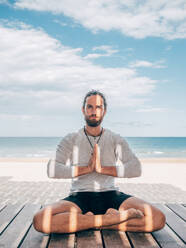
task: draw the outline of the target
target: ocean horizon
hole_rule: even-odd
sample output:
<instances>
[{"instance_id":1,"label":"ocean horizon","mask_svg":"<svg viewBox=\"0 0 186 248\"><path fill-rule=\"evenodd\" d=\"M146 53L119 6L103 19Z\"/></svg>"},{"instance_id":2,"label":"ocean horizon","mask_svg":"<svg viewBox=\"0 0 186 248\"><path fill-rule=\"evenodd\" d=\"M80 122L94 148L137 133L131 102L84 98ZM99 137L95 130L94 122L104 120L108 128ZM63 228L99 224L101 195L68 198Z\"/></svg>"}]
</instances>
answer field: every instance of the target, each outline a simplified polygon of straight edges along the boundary
<instances>
[{"instance_id":1,"label":"ocean horizon","mask_svg":"<svg viewBox=\"0 0 186 248\"><path fill-rule=\"evenodd\" d=\"M62 138L63 137L0 137L0 157L13 158L37 158L54 157L57 146ZM186 158L186 137L123 137L128 143L133 152L140 158L164 158L162 157L171 158Z\"/></svg>"}]
</instances>

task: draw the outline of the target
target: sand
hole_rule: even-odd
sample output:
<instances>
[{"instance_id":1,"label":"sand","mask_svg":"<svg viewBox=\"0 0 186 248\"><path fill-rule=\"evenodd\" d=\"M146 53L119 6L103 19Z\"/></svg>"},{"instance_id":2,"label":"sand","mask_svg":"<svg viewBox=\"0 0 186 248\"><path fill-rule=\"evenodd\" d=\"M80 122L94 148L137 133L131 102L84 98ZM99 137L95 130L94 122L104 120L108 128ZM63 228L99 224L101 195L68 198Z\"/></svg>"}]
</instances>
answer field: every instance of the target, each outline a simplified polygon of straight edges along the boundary
<instances>
[{"instance_id":1,"label":"sand","mask_svg":"<svg viewBox=\"0 0 186 248\"><path fill-rule=\"evenodd\" d=\"M186 158L181 159L181 158L158 158L151 159L140 159L142 166L142 175L137 178L122 178L116 179L116 182L122 191L153 202L173 202L186 203ZM56 195L52 195L54 201L57 197L57 193L61 188L62 195L68 193L70 186L70 179L48 179L46 171L48 158L37 159L21 158L0 158L0 184L5 186L0 188L0 192L6 201L6 190L9 190L8 193L10 195L9 200L16 198L14 192L11 197L10 191L15 192L15 187L18 187L17 191L19 196L21 190L23 193L28 185L32 185L33 191L36 184L42 187L50 187L47 191L51 192L56 186ZM64 193L60 185L64 185L66 187ZM48 193L46 193L46 198L47 200ZM37 197L39 199L40 192ZM45 183L49 182L49 184Z\"/></svg>"},{"instance_id":2,"label":"sand","mask_svg":"<svg viewBox=\"0 0 186 248\"><path fill-rule=\"evenodd\" d=\"M140 159L142 166L142 175L137 178L128 178L130 179L125 178L117 179L118 182L137 183L163 183L170 184L174 186L179 187L184 190L186 190L186 158L183 159L179 158L150 158L146 159ZM29 158L0 158L0 177L4 176L11 177L11 181L52 181L55 179L49 179L46 175L48 158L40 158L42 159L36 158L31 159ZM66 181L70 181L67 179L60 179Z\"/></svg>"}]
</instances>

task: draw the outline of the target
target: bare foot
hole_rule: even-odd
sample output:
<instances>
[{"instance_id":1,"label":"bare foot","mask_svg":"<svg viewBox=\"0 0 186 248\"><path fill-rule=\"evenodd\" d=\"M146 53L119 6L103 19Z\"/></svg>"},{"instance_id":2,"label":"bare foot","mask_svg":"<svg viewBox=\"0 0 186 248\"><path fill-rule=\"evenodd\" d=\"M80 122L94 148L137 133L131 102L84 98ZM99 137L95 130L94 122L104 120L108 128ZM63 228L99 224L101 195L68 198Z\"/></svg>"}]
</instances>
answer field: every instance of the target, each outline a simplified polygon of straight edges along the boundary
<instances>
[{"instance_id":1,"label":"bare foot","mask_svg":"<svg viewBox=\"0 0 186 248\"><path fill-rule=\"evenodd\" d=\"M86 216L90 216L95 215L90 211L85 214ZM100 230L100 227L96 227L92 229L99 230Z\"/></svg>"},{"instance_id":2,"label":"bare foot","mask_svg":"<svg viewBox=\"0 0 186 248\"><path fill-rule=\"evenodd\" d=\"M132 208L128 209L129 212L130 210L131 214L131 218L140 218L144 217L144 215L142 211L138 209ZM126 211L126 210L122 210L125 211Z\"/></svg>"},{"instance_id":3,"label":"bare foot","mask_svg":"<svg viewBox=\"0 0 186 248\"><path fill-rule=\"evenodd\" d=\"M106 212L106 214L118 214L118 210L111 208L109 208Z\"/></svg>"},{"instance_id":4,"label":"bare foot","mask_svg":"<svg viewBox=\"0 0 186 248\"><path fill-rule=\"evenodd\" d=\"M114 216L118 216L120 220L120 222L125 221L129 219L136 218L142 218L144 216L142 212L141 211L134 208L126 209L128 210L122 210L124 211L120 210L121 211L112 208L108 209L105 215L111 216L109 217Z\"/></svg>"},{"instance_id":5,"label":"bare foot","mask_svg":"<svg viewBox=\"0 0 186 248\"><path fill-rule=\"evenodd\" d=\"M144 215L142 211L134 208L132 208L125 210L118 210L111 208L109 208L106 213L114 214L118 214L129 210L130 218L140 218L144 217Z\"/></svg>"},{"instance_id":6,"label":"bare foot","mask_svg":"<svg viewBox=\"0 0 186 248\"><path fill-rule=\"evenodd\" d=\"M90 211L85 214L86 215L95 215Z\"/></svg>"},{"instance_id":7,"label":"bare foot","mask_svg":"<svg viewBox=\"0 0 186 248\"><path fill-rule=\"evenodd\" d=\"M134 208L127 209L127 210L120 211L111 208L107 210L107 212L103 215L95 215L91 212L88 212L84 215L90 216L94 216L94 226L93 228L99 229L105 226L108 226L121 223L133 218L141 218L144 216L142 212L141 211Z\"/></svg>"}]
</instances>

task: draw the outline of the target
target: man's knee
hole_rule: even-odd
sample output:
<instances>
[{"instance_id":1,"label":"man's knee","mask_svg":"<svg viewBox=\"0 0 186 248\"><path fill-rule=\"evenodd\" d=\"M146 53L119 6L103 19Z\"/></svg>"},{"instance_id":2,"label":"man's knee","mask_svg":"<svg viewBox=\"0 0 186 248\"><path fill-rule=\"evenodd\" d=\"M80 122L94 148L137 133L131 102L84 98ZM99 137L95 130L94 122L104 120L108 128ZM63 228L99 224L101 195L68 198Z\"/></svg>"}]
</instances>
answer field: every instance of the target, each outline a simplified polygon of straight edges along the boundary
<instances>
[{"instance_id":1,"label":"man's knee","mask_svg":"<svg viewBox=\"0 0 186 248\"><path fill-rule=\"evenodd\" d=\"M39 211L39 212L34 215L33 220L33 225L35 229L39 232L48 233L48 234L50 233L51 225L51 214L49 215L50 210L46 208L44 209ZM48 211L48 215L47 213Z\"/></svg>"},{"instance_id":2,"label":"man's knee","mask_svg":"<svg viewBox=\"0 0 186 248\"><path fill-rule=\"evenodd\" d=\"M159 230L163 228L165 226L166 222L166 218L163 212L159 210L157 215L156 216L157 220L157 224L155 228L155 230Z\"/></svg>"},{"instance_id":3,"label":"man's knee","mask_svg":"<svg viewBox=\"0 0 186 248\"><path fill-rule=\"evenodd\" d=\"M148 224L146 226L146 231L149 232L156 231L161 229L165 226L166 222L166 218L162 211L161 212L158 208L157 210L155 210L151 219L150 221L150 217L147 217L148 221L147 219Z\"/></svg>"},{"instance_id":4,"label":"man's knee","mask_svg":"<svg viewBox=\"0 0 186 248\"><path fill-rule=\"evenodd\" d=\"M42 224L41 226L42 220L40 214L41 213L38 213L34 215L33 221L33 225L36 230L40 232L42 232Z\"/></svg>"}]
</instances>

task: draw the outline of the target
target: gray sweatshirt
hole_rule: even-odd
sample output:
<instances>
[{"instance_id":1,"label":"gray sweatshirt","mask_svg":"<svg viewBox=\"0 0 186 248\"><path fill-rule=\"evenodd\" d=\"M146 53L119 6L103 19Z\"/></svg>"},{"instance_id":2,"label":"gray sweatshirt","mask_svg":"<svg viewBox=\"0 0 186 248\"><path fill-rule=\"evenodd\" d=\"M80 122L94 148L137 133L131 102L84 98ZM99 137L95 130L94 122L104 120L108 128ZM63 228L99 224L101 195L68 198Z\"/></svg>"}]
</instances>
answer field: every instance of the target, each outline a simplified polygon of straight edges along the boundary
<instances>
[{"instance_id":1,"label":"gray sweatshirt","mask_svg":"<svg viewBox=\"0 0 186 248\"><path fill-rule=\"evenodd\" d=\"M105 175L94 172L76 177L74 177L74 166L87 166L93 150L82 128L78 132L69 134L63 138L58 146L55 159L50 160L47 166L47 171L48 177L53 178L72 178L71 193L74 192L90 191L96 192L114 190L118 189L115 185L115 178L112 176ZM104 129L104 131L100 139L98 144L99 148L101 165L104 166L116 166L117 172L117 177L127 177L125 178L137 177L141 175L141 165L137 157L133 154L126 141L119 135L114 133L108 129ZM96 144L99 137L88 136L93 146Z\"/></svg>"}]
</instances>

